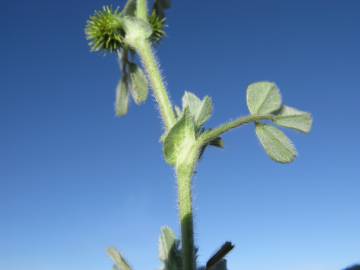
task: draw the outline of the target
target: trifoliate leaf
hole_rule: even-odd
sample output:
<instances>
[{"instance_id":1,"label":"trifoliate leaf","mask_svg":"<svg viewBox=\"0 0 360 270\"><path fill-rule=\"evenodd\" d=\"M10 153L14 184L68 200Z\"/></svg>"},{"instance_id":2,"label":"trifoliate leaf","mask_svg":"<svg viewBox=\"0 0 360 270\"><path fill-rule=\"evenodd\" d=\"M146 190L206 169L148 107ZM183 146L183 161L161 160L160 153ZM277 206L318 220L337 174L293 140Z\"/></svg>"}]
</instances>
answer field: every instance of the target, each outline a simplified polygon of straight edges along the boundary
<instances>
[{"instance_id":1,"label":"trifoliate leaf","mask_svg":"<svg viewBox=\"0 0 360 270\"><path fill-rule=\"evenodd\" d=\"M263 115L271 113L279 109L281 106L282 101L280 92L275 83L267 82L259 82L255 83L249 85L247 89L247 105L251 114Z\"/></svg>"},{"instance_id":2,"label":"trifoliate leaf","mask_svg":"<svg viewBox=\"0 0 360 270\"><path fill-rule=\"evenodd\" d=\"M114 248L112 247L107 250L109 255L113 260L115 262L116 266L119 270L132 270L128 263L127 262L119 252Z\"/></svg>"},{"instance_id":3,"label":"trifoliate leaf","mask_svg":"<svg viewBox=\"0 0 360 270\"><path fill-rule=\"evenodd\" d=\"M269 157L275 161L281 163L289 163L293 161L296 157L297 153L295 146L293 144L282 131L272 126L258 123L256 126L256 134L258 138L265 150Z\"/></svg>"},{"instance_id":4,"label":"trifoliate leaf","mask_svg":"<svg viewBox=\"0 0 360 270\"><path fill-rule=\"evenodd\" d=\"M213 111L213 106L212 101L210 97L206 96L202 101L200 106L196 114L195 118L195 122L197 126L201 126L207 122L211 116Z\"/></svg>"},{"instance_id":5,"label":"trifoliate leaf","mask_svg":"<svg viewBox=\"0 0 360 270\"><path fill-rule=\"evenodd\" d=\"M193 119L188 109L186 108L182 116L170 130L166 136L164 140L164 154L166 162L174 166L179 162L185 161L187 157L187 153L191 150L194 145L196 141L195 134L195 128L194 124Z\"/></svg>"},{"instance_id":6,"label":"trifoliate leaf","mask_svg":"<svg viewBox=\"0 0 360 270\"><path fill-rule=\"evenodd\" d=\"M301 132L307 133L311 130L312 124L312 118L310 113L304 112L291 107L285 106L283 106L279 112L275 117L273 122L278 125L281 126L294 129Z\"/></svg>"},{"instance_id":7,"label":"trifoliate leaf","mask_svg":"<svg viewBox=\"0 0 360 270\"><path fill-rule=\"evenodd\" d=\"M125 16L133 16L135 15L136 7L137 0L128 0L121 13Z\"/></svg>"},{"instance_id":8,"label":"trifoliate leaf","mask_svg":"<svg viewBox=\"0 0 360 270\"><path fill-rule=\"evenodd\" d=\"M126 83L124 79L121 79L117 85L116 92L115 111L116 115L120 117L123 116L124 116L128 113L129 103L129 91Z\"/></svg>"},{"instance_id":9,"label":"trifoliate leaf","mask_svg":"<svg viewBox=\"0 0 360 270\"><path fill-rule=\"evenodd\" d=\"M147 100L148 94L148 81L143 71L139 66L134 63L130 63L129 66L130 72L131 86L130 91L133 98L136 104L139 105L143 103Z\"/></svg>"}]
</instances>

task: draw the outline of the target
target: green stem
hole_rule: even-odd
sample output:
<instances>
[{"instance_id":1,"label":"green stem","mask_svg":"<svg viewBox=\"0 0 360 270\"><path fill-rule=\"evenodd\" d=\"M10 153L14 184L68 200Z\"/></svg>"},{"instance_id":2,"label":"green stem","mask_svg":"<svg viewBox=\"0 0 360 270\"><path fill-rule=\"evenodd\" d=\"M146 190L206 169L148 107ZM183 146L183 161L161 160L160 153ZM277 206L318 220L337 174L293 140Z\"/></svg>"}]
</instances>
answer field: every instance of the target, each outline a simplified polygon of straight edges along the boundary
<instances>
[{"instance_id":1,"label":"green stem","mask_svg":"<svg viewBox=\"0 0 360 270\"><path fill-rule=\"evenodd\" d=\"M187 270L195 270L196 268L195 256L194 235L193 221L192 200L192 178L196 164L196 154L194 154L194 159L190 158L192 162L178 166L176 170L178 182L178 192L179 206L181 225L181 232L182 254L182 269Z\"/></svg>"},{"instance_id":2,"label":"green stem","mask_svg":"<svg viewBox=\"0 0 360 270\"><path fill-rule=\"evenodd\" d=\"M167 90L164 83L156 60L150 43L150 42L146 40L136 45L138 46L136 49L144 65L149 77L152 88L153 89L155 98L159 106L161 115L165 125L168 130L175 124L176 120L172 105L169 98Z\"/></svg>"},{"instance_id":3,"label":"green stem","mask_svg":"<svg viewBox=\"0 0 360 270\"><path fill-rule=\"evenodd\" d=\"M242 125L246 124L263 120L273 120L275 116L271 115L250 115L245 117L241 117L233 121L231 121L220 126L220 127L216 128L204 133L198 138L199 142L203 145L207 143L229 131Z\"/></svg>"},{"instance_id":4,"label":"green stem","mask_svg":"<svg viewBox=\"0 0 360 270\"><path fill-rule=\"evenodd\" d=\"M176 166L176 170L178 181L178 193L180 217L181 228L182 254L183 270L196 270L194 239L193 219L192 210L192 197L191 193L192 177L198 158L199 152L199 145L195 145L193 149L184 163ZM175 124L176 120L172 105L168 95L168 93L161 75L160 70L151 46L150 42L146 40L138 40L133 46L140 57L147 72L150 82L157 104L159 105L160 113L167 130L168 130Z\"/></svg>"},{"instance_id":5,"label":"green stem","mask_svg":"<svg viewBox=\"0 0 360 270\"><path fill-rule=\"evenodd\" d=\"M147 17L148 11L147 4L147 0L137 0L136 15L136 17L145 21L149 20L148 19Z\"/></svg>"}]
</instances>

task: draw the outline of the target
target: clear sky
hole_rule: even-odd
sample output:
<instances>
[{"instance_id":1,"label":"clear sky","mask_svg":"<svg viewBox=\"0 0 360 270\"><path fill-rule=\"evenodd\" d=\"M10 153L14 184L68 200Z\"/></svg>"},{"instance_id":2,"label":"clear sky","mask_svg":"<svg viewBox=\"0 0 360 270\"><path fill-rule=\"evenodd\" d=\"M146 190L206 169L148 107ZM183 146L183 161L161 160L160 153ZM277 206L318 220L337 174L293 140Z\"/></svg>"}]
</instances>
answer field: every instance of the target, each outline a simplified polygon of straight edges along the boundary
<instances>
[{"instance_id":1,"label":"clear sky","mask_svg":"<svg viewBox=\"0 0 360 270\"><path fill-rule=\"evenodd\" d=\"M225 150L207 150L194 181L196 243L200 246L199 260L202 264L226 240L234 241L236 248L229 257L229 270L339 270L360 261L359 101L360 97L360 1L288 1L282 0L200 1L176 0L168 14L168 37L156 50L174 102L179 104L183 91L190 90L201 96L210 95L215 102L215 113L208 126L215 126L226 120L247 114L245 95L246 86L250 83L263 80L275 81L281 89L285 103L312 112L315 120L313 132L308 136L286 131L301 153L292 165L277 165L266 156L255 136L253 125L239 129L225 136ZM84 25L89 15L105 4L122 5L124 1L91 0L85 1L1 0L0 19L1 31L0 56L0 269L13 270L88 270L111 269L112 263L104 251L113 244L124 253L136 270L158 270L157 241L161 225L169 225L178 233L175 174L163 161L159 140L162 130L153 98L140 108L132 104L128 116L122 119L115 118L113 108L116 85L120 75L115 57L90 53L84 35Z\"/></svg>"}]
</instances>

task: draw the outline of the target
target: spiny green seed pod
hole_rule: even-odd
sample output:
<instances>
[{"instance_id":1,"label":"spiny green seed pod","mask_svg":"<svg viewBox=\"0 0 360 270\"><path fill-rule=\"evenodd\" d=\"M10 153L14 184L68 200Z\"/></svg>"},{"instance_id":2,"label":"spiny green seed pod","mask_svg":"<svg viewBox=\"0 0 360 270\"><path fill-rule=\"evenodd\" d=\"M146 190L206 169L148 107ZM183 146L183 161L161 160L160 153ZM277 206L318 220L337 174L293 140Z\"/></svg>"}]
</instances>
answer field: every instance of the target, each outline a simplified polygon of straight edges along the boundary
<instances>
[{"instance_id":1,"label":"spiny green seed pod","mask_svg":"<svg viewBox=\"0 0 360 270\"><path fill-rule=\"evenodd\" d=\"M122 26L122 22L121 13L118 8L114 9L108 6L104 6L102 10L98 11L95 11L95 13L88 21L85 29L86 37L89 41L90 46L92 51L97 51L114 52L125 46L123 41L125 33Z\"/></svg>"},{"instance_id":2,"label":"spiny green seed pod","mask_svg":"<svg viewBox=\"0 0 360 270\"><path fill-rule=\"evenodd\" d=\"M124 41L125 34L123 19L126 14L119 11L119 8L114 9L110 6L105 6L99 11L95 11L95 14L88 19L85 30L87 40L89 40L89 46L91 47L91 51L115 52L125 47L126 45ZM150 42L157 43L165 36L165 18L161 18L154 10L149 18L149 21L152 31L150 38Z\"/></svg>"},{"instance_id":3,"label":"spiny green seed pod","mask_svg":"<svg viewBox=\"0 0 360 270\"><path fill-rule=\"evenodd\" d=\"M156 14L155 10L154 9L152 13L149 17L149 22L151 26L153 31L151 37L150 35L150 40L155 43L158 43L165 35L165 29L164 31L165 25L165 17L162 18Z\"/></svg>"}]
</instances>

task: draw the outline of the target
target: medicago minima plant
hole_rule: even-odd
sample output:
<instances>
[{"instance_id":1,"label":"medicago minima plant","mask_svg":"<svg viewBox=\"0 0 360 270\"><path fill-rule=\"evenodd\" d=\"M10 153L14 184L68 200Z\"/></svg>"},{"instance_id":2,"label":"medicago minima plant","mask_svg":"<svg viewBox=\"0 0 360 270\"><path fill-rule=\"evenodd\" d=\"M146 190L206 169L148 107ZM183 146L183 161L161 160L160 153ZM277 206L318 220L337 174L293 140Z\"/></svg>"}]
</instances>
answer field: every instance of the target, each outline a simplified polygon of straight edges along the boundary
<instances>
[{"instance_id":1,"label":"medicago minima plant","mask_svg":"<svg viewBox=\"0 0 360 270\"><path fill-rule=\"evenodd\" d=\"M247 124L254 123L256 135L268 156L273 160L280 163L290 163L296 158L297 154L296 148L290 140L278 127L290 128L303 133L308 133L312 125L312 118L310 114L283 104L281 93L276 84L272 82L257 82L249 85L246 94L247 105L249 110L249 115L220 125L214 128L206 128L206 123L212 115L213 109L212 99L208 96L201 98L190 92L185 92L182 98L182 107L174 106L170 100L168 91L152 48L165 37L165 12L170 6L170 0L156 0L149 11L147 0L128 0L122 9L105 6L89 18L85 31L92 51L97 52L112 53L118 59L122 75L116 89L115 114L120 117L124 116L128 113L130 98L139 106L147 100L149 88L152 90L164 125L165 131L160 140L163 145L164 160L176 171L178 194L179 214L181 230L181 239L177 239L173 231L167 227L162 228L159 243L159 251L164 270L190 270L203 269L226 270L226 264L225 255L234 248L232 242L226 242L207 262L205 266L199 266L196 261L196 248L194 242L192 195L192 178L198 162L209 146L224 148L223 135L231 130ZM114 269L119 270L131 270L130 265L115 248L109 248L108 252L115 262Z\"/></svg>"}]
</instances>

